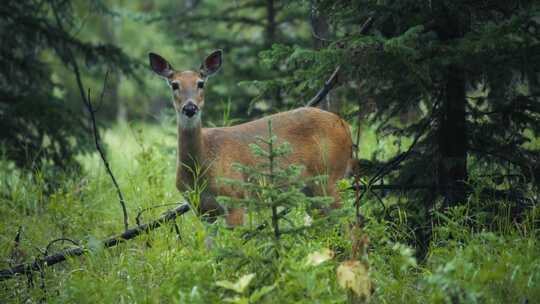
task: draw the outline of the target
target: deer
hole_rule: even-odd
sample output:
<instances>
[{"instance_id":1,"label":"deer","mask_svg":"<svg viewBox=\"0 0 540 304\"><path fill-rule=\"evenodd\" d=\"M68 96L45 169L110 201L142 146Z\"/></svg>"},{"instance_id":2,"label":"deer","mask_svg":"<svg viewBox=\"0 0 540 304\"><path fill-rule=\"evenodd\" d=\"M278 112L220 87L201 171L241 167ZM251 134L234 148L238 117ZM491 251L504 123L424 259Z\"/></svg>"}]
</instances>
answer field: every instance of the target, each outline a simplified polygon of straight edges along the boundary
<instances>
[{"instance_id":1,"label":"deer","mask_svg":"<svg viewBox=\"0 0 540 304\"><path fill-rule=\"evenodd\" d=\"M219 178L242 179L241 174L233 169L232 163L240 163L251 167L259 161L251 152L249 145L256 142L256 136L264 136L268 134L268 120L272 121L272 130L279 140L288 142L293 149L281 165L295 164L304 166L302 177L313 177L327 174L327 182L322 185L308 185L307 192L313 195L326 195L334 198L333 209L341 206L340 196L336 188L336 181L345 177L351 165L353 144L349 125L337 115L314 107L303 107L271 115L252 121L228 127L204 128L202 124L202 111L205 105L204 91L209 77L215 75L221 68L223 51L215 50L203 60L198 71L190 70L178 71L163 57L153 52L149 53L149 61L152 71L165 80L171 89L177 122L176 188L181 192L192 189L201 178L194 175L196 165L202 169L207 186L200 196L199 213L208 215L211 219L224 214L227 225L234 227L243 224L245 211L241 208L223 208L216 200L216 196L226 196L239 198L244 195L241 191L223 183L218 182Z\"/></svg>"}]
</instances>

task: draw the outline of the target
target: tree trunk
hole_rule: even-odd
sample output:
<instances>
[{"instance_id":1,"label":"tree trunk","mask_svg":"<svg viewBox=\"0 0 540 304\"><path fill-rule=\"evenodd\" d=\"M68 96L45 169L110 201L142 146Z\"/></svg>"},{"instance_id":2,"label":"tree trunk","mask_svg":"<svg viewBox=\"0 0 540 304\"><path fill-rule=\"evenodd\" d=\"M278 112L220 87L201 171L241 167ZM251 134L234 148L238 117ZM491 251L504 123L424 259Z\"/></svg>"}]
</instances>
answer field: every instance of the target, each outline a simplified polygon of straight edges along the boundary
<instances>
[{"instance_id":1,"label":"tree trunk","mask_svg":"<svg viewBox=\"0 0 540 304\"><path fill-rule=\"evenodd\" d=\"M277 42L276 32L277 28L277 23L276 19L277 11L274 0L266 0L266 12L265 37L263 45L265 49L270 49L273 44ZM280 88L277 88L270 93L274 104L274 107L279 109L283 108L284 103L281 90Z\"/></svg>"},{"instance_id":2,"label":"tree trunk","mask_svg":"<svg viewBox=\"0 0 540 304\"><path fill-rule=\"evenodd\" d=\"M463 203L466 199L467 161L467 145L466 114L466 80L464 68L455 63L449 66L446 70L444 89L444 93L442 99L442 111L440 115L440 124L438 132L438 148L439 150L437 179L439 187L439 194L444 197L445 206L453 206L459 203ZM456 39L462 38L469 24L448 10L439 29L439 34L443 42L450 44Z\"/></svg>"},{"instance_id":3,"label":"tree trunk","mask_svg":"<svg viewBox=\"0 0 540 304\"><path fill-rule=\"evenodd\" d=\"M439 174L438 179L441 192L445 200L446 205L451 206L465 201L465 182L467 179L467 136L465 124L465 79L463 70L456 67L450 67L448 71L446 87L446 93L443 102L443 112L441 118L441 123L439 136L438 140L440 152Z\"/></svg>"},{"instance_id":4,"label":"tree trunk","mask_svg":"<svg viewBox=\"0 0 540 304\"><path fill-rule=\"evenodd\" d=\"M267 0L266 3L267 16L265 32L265 38L264 45L265 43L265 48L271 48L272 44L275 42L276 38L275 36L276 32L276 9L274 5L274 0Z\"/></svg>"}]
</instances>

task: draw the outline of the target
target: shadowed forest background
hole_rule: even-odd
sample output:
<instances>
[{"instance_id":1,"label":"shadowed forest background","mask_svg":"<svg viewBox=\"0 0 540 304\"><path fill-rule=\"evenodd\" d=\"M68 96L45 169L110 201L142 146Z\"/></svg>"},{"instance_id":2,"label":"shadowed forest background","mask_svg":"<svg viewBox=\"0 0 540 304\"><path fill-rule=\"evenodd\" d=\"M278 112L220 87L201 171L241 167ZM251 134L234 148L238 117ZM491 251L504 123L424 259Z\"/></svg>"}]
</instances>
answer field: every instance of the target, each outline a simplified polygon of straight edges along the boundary
<instances>
[{"instance_id":1,"label":"shadowed forest background","mask_svg":"<svg viewBox=\"0 0 540 304\"><path fill-rule=\"evenodd\" d=\"M540 169L540 5L534 1L370 1L185 0L102 1L10 0L0 3L0 303L57 302L98 303L217 303L226 301L236 303L535 303L540 301L539 187ZM117 191L95 146L95 136L124 197L129 229L151 221L186 200L198 202L198 191L178 192L175 187L177 131L170 87L148 67L148 52L157 52L179 70L197 70L205 56L215 49L223 49L223 66L205 85L204 127L230 126L306 105L322 87L331 90L317 106L342 116L350 125L360 164L353 177L339 182L344 207L321 216L311 207L328 199L309 199L301 194L296 168L284 168L284 186L274 188L287 197L286 213L279 218L286 233L279 239L271 236L270 215L264 203L273 200L262 173L252 172L254 180L242 185L253 190L249 221L244 227L228 229L222 219L210 224L192 211L113 248L104 250L102 240L125 230ZM10 269L78 245L85 254L47 268L42 262L14 276ZM277 161L288 152L286 147L276 147ZM337 79L324 85L338 67ZM226 198L219 198L224 205L238 203ZM267 148L262 140L257 154Z\"/></svg>"}]
</instances>

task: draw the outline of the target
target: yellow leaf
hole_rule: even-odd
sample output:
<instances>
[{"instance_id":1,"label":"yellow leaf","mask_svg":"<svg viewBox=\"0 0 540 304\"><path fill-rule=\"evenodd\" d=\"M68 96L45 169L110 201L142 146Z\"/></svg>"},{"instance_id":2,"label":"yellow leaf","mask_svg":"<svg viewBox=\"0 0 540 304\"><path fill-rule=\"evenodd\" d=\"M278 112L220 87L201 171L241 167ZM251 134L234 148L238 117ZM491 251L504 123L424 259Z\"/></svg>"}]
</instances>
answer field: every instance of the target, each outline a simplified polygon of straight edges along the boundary
<instances>
[{"instance_id":1,"label":"yellow leaf","mask_svg":"<svg viewBox=\"0 0 540 304\"><path fill-rule=\"evenodd\" d=\"M334 256L334 252L327 248L322 249L322 250L311 253L307 256L306 265L311 266L317 266L328 260L332 259Z\"/></svg>"},{"instance_id":2,"label":"yellow leaf","mask_svg":"<svg viewBox=\"0 0 540 304\"><path fill-rule=\"evenodd\" d=\"M254 272L249 274L243 275L237 282L233 283L229 281L217 281L216 284L217 286L231 290L232 290L238 293L243 293L246 288L255 276Z\"/></svg>"},{"instance_id":3,"label":"yellow leaf","mask_svg":"<svg viewBox=\"0 0 540 304\"><path fill-rule=\"evenodd\" d=\"M313 218L308 214L307 213L304 217L304 226L309 227L311 227L313 223Z\"/></svg>"},{"instance_id":4,"label":"yellow leaf","mask_svg":"<svg viewBox=\"0 0 540 304\"><path fill-rule=\"evenodd\" d=\"M337 271L337 279L340 286L345 289L349 289L353 291L356 296L365 301L369 299L371 294L372 286L370 279L368 275L368 270L367 266L359 261L355 260L350 260L342 263L338 266Z\"/></svg>"}]
</instances>

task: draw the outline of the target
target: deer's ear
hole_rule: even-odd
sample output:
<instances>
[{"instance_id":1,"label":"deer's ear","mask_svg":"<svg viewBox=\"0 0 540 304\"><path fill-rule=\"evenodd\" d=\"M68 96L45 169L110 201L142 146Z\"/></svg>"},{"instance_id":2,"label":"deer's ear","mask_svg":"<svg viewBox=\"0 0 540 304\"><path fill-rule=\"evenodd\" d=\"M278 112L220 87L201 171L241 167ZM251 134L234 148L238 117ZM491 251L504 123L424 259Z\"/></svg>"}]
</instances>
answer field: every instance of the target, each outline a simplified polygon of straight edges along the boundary
<instances>
[{"instance_id":1,"label":"deer's ear","mask_svg":"<svg viewBox=\"0 0 540 304\"><path fill-rule=\"evenodd\" d=\"M174 69L172 67L168 62L168 61L159 55L153 52L149 53L149 59L150 65L153 71L157 74L165 78L169 78L173 73Z\"/></svg>"},{"instance_id":2,"label":"deer's ear","mask_svg":"<svg viewBox=\"0 0 540 304\"><path fill-rule=\"evenodd\" d=\"M222 62L222 50L216 50L206 57L201 65L200 70L201 76L202 74L205 78L214 74L220 69Z\"/></svg>"}]
</instances>

